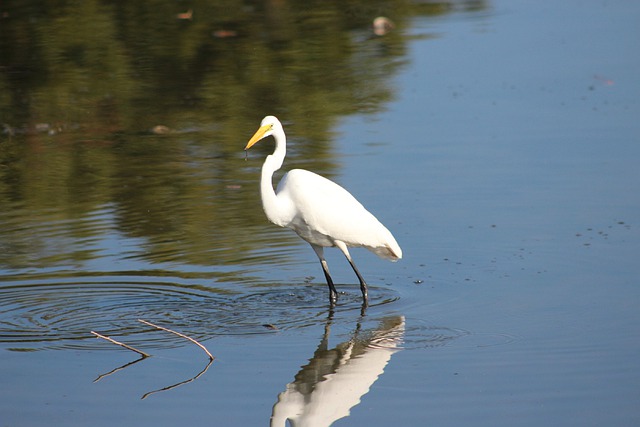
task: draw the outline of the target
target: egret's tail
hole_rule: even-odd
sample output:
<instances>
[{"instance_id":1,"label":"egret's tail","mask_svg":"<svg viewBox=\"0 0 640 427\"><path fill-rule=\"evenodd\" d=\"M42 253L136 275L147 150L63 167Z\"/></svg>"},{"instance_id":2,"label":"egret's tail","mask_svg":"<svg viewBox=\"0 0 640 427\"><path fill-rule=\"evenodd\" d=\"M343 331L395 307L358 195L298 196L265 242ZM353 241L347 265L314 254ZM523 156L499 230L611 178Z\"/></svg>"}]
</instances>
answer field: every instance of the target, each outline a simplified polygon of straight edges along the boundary
<instances>
[{"instance_id":1,"label":"egret's tail","mask_svg":"<svg viewBox=\"0 0 640 427\"><path fill-rule=\"evenodd\" d=\"M394 262L402 258L402 250L393 237L390 241L383 246L372 248L371 249L375 254L382 258L390 260Z\"/></svg>"}]
</instances>

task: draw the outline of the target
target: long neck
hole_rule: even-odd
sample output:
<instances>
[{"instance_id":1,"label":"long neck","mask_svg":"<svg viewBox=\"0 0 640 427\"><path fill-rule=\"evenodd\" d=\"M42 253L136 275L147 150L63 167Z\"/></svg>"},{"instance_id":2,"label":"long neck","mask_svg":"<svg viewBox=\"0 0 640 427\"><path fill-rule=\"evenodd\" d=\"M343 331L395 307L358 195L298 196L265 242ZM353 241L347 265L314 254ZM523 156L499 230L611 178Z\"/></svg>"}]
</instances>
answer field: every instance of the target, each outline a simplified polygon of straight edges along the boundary
<instances>
[{"instance_id":1,"label":"long neck","mask_svg":"<svg viewBox=\"0 0 640 427\"><path fill-rule=\"evenodd\" d=\"M274 172L280 169L283 163L286 153L286 138L283 132L278 132L274 134L276 148L273 154L267 156L263 165L261 175L261 195L263 208L268 219L277 225L286 226L287 210L287 204L284 200L280 200L274 190L272 180Z\"/></svg>"}]
</instances>

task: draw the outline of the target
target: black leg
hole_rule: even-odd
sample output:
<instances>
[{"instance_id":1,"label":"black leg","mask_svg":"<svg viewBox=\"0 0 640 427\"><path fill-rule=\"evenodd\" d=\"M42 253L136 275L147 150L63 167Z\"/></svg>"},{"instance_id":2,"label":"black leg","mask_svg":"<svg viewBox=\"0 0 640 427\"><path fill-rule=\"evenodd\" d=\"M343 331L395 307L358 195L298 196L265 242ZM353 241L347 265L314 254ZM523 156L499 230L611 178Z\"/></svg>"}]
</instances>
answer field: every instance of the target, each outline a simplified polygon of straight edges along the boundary
<instances>
[{"instance_id":1,"label":"black leg","mask_svg":"<svg viewBox=\"0 0 640 427\"><path fill-rule=\"evenodd\" d=\"M311 245L316 253L321 263L322 268L329 288L329 298L331 307L335 306L337 299L337 292L329 272L328 264L324 258L323 251L323 247L312 244Z\"/></svg>"},{"instance_id":2,"label":"black leg","mask_svg":"<svg viewBox=\"0 0 640 427\"><path fill-rule=\"evenodd\" d=\"M360 287L363 298L363 307L367 308L368 304L368 294L367 285L364 279L358 270L355 264L352 260L347 247L346 243L336 240L334 243L343 253L347 259L358 278L360 283Z\"/></svg>"},{"instance_id":3,"label":"black leg","mask_svg":"<svg viewBox=\"0 0 640 427\"><path fill-rule=\"evenodd\" d=\"M347 258L353 270L357 276L359 280L360 284L360 288L362 293L363 298L363 302L364 304L368 304L368 292L367 285L364 279L360 273L359 272L354 262L350 258Z\"/></svg>"},{"instance_id":4,"label":"black leg","mask_svg":"<svg viewBox=\"0 0 640 427\"><path fill-rule=\"evenodd\" d=\"M329 273L327 261L323 259L322 258L321 263L323 270L329 289L329 295L330 303L332 306L336 304L337 298L337 292L331 277Z\"/></svg>"}]
</instances>

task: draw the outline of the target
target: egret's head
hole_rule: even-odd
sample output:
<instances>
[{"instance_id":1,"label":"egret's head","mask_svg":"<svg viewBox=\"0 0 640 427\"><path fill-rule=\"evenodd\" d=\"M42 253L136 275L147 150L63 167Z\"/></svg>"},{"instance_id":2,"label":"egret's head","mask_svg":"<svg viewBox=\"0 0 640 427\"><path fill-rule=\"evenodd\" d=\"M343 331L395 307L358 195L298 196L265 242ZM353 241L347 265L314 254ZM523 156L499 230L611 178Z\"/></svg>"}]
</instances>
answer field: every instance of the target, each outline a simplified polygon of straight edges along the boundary
<instances>
[{"instance_id":1,"label":"egret's head","mask_svg":"<svg viewBox=\"0 0 640 427\"><path fill-rule=\"evenodd\" d=\"M247 150L259 141L271 135L279 129L283 128L282 127L279 121L276 117L272 116L266 116L262 121L260 127L246 145L245 150Z\"/></svg>"}]
</instances>

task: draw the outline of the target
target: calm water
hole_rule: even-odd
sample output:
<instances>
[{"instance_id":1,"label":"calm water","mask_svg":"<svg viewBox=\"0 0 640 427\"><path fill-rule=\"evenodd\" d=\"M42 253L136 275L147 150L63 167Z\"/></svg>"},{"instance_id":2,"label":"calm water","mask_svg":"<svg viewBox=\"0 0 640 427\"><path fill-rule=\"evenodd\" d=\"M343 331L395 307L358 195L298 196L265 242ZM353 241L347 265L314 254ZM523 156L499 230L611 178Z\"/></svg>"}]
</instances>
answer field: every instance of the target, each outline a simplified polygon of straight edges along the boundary
<instances>
[{"instance_id":1,"label":"calm water","mask_svg":"<svg viewBox=\"0 0 640 427\"><path fill-rule=\"evenodd\" d=\"M0 4L0 325L0 425L238 425L380 426L393 425L638 425L640 421L640 271L639 120L640 105L639 6L630 2L552 2L354 3L347 9L281 3L224 5L179 2L160 6L144 2L86 2L66 5ZM341 294L335 311L328 310L326 286L313 251L293 234L268 224L262 211L257 187L262 160L273 146L263 142L244 159L242 148L266 113L281 117L291 141L285 169L304 166L342 183L390 228L406 255L394 265L360 249L351 253L370 284L371 306L363 311L356 279L341 254L331 249L327 257ZM144 319L198 338L216 356L212 364L199 348L185 340L137 322ZM380 14L391 17L396 27L384 37L373 37L369 23ZM149 359L91 336L92 329L152 354Z\"/></svg>"}]
</instances>

